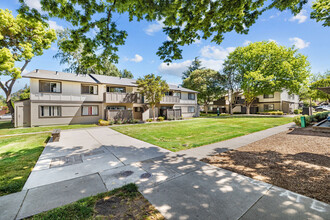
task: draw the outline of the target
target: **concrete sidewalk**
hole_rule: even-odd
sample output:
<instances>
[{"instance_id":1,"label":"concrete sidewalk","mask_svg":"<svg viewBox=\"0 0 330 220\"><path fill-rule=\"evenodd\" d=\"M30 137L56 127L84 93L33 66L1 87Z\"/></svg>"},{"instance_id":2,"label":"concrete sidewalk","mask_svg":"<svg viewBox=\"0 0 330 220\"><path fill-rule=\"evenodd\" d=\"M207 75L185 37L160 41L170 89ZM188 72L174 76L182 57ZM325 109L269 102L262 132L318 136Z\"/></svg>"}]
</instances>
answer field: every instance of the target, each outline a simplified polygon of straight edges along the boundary
<instances>
[{"instance_id":1,"label":"concrete sidewalk","mask_svg":"<svg viewBox=\"0 0 330 220\"><path fill-rule=\"evenodd\" d=\"M330 213L329 205L283 189L201 162L196 156L188 156L182 152L174 153L152 145L121 134L108 128L90 128L62 132L60 142L54 143L50 142L46 147L24 187L24 191L0 197L0 219L20 219L70 203L85 197L98 194L133 182L138 185L141 192L167 219L309 219L329 219ZM237 143L251 142L251 136L242 136ZM275 127L264 135L274 132ZM285 129L282 127L276 130Z\"/></svg>"}]
</instances>

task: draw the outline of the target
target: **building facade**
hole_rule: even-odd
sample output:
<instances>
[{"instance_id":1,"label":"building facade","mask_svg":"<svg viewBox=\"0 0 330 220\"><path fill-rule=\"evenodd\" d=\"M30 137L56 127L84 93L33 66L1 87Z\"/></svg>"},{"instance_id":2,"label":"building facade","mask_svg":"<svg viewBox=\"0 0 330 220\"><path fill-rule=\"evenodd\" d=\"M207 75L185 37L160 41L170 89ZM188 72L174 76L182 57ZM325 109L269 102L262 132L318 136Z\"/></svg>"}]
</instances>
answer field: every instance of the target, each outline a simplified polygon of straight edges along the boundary
<instances>
[{"instance_id":1,"label":"building facade","mask_svg":"<svg viewBox=\"0 0 330 220\"><path fill-rule=\"evenodd\" d=\"M252 104L250 110L250 114L255 114L259 112L272 111L276 111L278 110L288 114L293 113L293 111L299 107L299 95L293 94L289 94L285 89L281 92L276 92L273 94L267 94L257 96L255 100ZM210 105L210 110L217 113L218 108L221 113L229 113L229 105L228 96L226 96L214 102ZM234 104L233 113L246 113L245 98L243 94L239 93L235 96Z\"/></svg>"},{"instance_id":2,"label":"building facade","mask_svg":"<svg viewBox=\"0 0 330 220\"><path fill-rule=\"evenodd\" d=\"M121 117L126 114L129 118L140 120L145 120L151 117L152 113L147 102L142 95L138 92L136 80L132 79L91 74L82 75L55 71L39 70L35 70L23 76L30 79L30 100L19 101L15 103L15 127L69 124L96 123L100 119L108 119L113 116L121 114ZM168 111L174 111L179 112L181 117L185 118L199 116L199 108L197 104L197 92L175 85L169 85L170 91L164 97L156 109L156 116L164 115Z\"/></svg>"}]
</instances>

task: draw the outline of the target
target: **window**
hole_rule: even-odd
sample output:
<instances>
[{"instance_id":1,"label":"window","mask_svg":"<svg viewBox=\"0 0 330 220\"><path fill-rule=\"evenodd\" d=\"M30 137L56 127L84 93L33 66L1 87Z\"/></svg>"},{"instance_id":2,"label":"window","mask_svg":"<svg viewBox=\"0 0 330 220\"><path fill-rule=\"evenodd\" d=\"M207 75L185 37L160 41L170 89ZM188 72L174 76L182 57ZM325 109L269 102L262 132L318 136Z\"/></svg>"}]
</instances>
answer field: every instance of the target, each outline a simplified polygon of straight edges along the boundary
<instances>
[{"instance_id":1,"label":"window","mask_svg":"<svg viewBox=\"0 0 330 220\"><path fill-rule=\"evenodd\" d=\"M57 117L61 116L61 107L59 106L40 106L40 117Z\"/></svg>"},{"instance_id":2,"label":"window","mask_svg":"<svg viewBox=\"0 0 330 220\"><path fill-rule=\"evenodd\" d=\"M179 97L181 100L181 92L175 92L174 91L173 96Z\"/></svg>"},{"instance_id":3,"label":"window","mask_svg":"<svg viewBox=\"0 0 330 220\"><path fill-rule=\"evenodd\" d=\"M97 95L98 93L98 86L96 85L82 85L81 88L81 93L84 94L92 94Z\"/></svg>"},{"instance_id":4,"label":"window","mask_svg":"<svg viewBox=\"0 0 330 220\"><path fill-rule=\"evenodd\" d=\"M134 112L142 112L142 107L134 107Z\"/></svg>"},{"instance_id":5,"label":"window","mask_svg":"<svg viewBox=\"0 0 330 220\"><path fill-rule=\"evenodd\" d=\"M126 93L126 88L124 87L109 87L108 85L107 90L107 92L115 92L122 93Z\"/></svg>"},{"instance_id":6,"label":"window","mask_svg":"<svg viewBox=\"0 0 330 220\"><path fill-rule=\"evenodd\" d=\"M195 107L193 106L188 106L188 113L194 113L195 111Z\"/></svg>"},{"instance_id":7,"label":"window","mask_svg":"<svg viewBox=\"0 0 330 220\"><path fill-rule=\"evenodd\" d=\"M165 92L165 96L173 96L173 91L168 91L170 92Z\"/></svg>"},{"instance_id":8,"label":"window","mask_svg":"<svg viewBox=\"0 0 330 220\"><path fill-rule=\"evenodd\" d=\"M274 94L264 94L264 98L274 98Z\"/></svg>"},{"instance_id":9,"label":"window","mask_svg":"<svg viewBox=\"0 0 330 220\"><path fill-rule=\"evenodd\" d=\"M82 115L85 116L94 116L98 115L98 106L82 106Z\"/></svg>"},{"instance_id":10,"label":"window","mask_svg":"<svg viewBox=\"0 0 330 220\"><path fill-rule=\"evenodd\" d=\"M39 81L39 92L57 93L61 93L61 83L59 82L42 81L41 81Z\"/></svg>"},{"instance_id":11,"label":"window","mask_svg":"<svg viewBox=\"0 0 330 220\"><path fill-rule=\"evenodd\" d=\"M191 100L195 100L195 94L193 93L188 93L188 99Z\"/></svg>"},{"instance_id":12,"label":"window","mask_svg":"<svg viewBox=\"0 0 330 220\"><path fill-rule=\"evenodd\" d=\"M274 104L268 104L264 105L264 111L270 111L274 110Z\"/></svg>"},{"instance_id":13,"label":"window","mask_svg":"<svg viewBox=\"0 0 330 220\"><path fill-rule=\"evenodd\" d=\"M124 110L127 108L124 106L107 106L107 109L110 110Z\"/></svg>"}]
</instances>

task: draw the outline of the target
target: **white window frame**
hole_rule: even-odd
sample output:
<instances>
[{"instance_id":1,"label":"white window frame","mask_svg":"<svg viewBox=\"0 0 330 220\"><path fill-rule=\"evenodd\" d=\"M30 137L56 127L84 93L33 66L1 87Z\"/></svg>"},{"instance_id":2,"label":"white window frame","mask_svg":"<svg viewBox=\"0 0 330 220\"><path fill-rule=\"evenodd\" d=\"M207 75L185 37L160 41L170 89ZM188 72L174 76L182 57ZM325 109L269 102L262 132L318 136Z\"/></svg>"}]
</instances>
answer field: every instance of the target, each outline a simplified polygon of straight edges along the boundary
<instances>
[{"instance_id":1,"label":"white window frame","mask_svg":"<svg viewBox=\"0 0 330 220\"><path fill-rule=\"evenodd\" d=\"M195 100L196 98L196 97L195 93L188 93L188 100ZM190 98L190 95L194 96L192 97L194 98Z\"/></svg>"},{"instance_id":2,"label":"white window frame","mask_svg":"<svg viewBox=\"0 0 330 220\"><path fill-rule=\"evenodd\" d=\"M39 114L40 118L55 117L61 117L61 106L39 106L40 112Z\"/></svg>"},{"instance_id":3,"label":"white window frame","mask_svg":"<svg viewBox=\"0 0 330 220\"><path fill-rule=\"evenodd\" d=\"M87 94L94 95L98 95L98 85L86 85L82 84L81 87L81 94ZM82 88L84 87L88 87L88 92L86 93L85 91L84 93ZM91 92L91 88L93 91L94 92Z\"/></svg>"},{"instance_id":4,"label":"white window frame","mask_svg":"<svg viewBox=\"0 0 330 220\"><path fill-rule=\"evenodd\" d=\"M188 106L188 113L195 113L195 106ZM192 109L194 110L191 110Z\"/></svg>"},{"instance_id":5,"label":"white window frame","mask_svg":"<svg viewBox=\"0 0 330 220\"><path fill-rule=\"evenodd\" d=\"M95 105L84 105L86 106L82 106L81 115L84 116L98 116L99 114L99 106ZM91 109L92 113L93 114L89 114L89 108L93 108Z\"/></svg>"},{"instance_id":6,"label":"white window frame","mask_svg":"<svg viewBox=\"0 0 330 220\"><path fill-rule=\"evenodd\" d=\"M61 82L53 81L40 80L39 83L39 92L44 93L61 93L62 91L61 92L62 88L62 84ZM49 83L49 91L41 91L41 84L44 83ZM55 90L53 89L52 91L52 85L55 85Z\"/></svg>"}]
</instances>

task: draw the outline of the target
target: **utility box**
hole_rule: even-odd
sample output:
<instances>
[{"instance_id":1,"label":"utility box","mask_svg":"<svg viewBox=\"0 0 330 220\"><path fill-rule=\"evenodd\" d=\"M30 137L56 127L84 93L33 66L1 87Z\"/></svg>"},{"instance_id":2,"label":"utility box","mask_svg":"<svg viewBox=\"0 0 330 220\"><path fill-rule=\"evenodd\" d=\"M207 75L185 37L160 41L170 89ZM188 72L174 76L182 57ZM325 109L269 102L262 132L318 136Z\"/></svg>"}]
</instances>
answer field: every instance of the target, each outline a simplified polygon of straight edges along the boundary
<instances>
[{"instance_id":1,"label":"utility box","mask_svg":"<svg viewBox=\"0 0 330 220\"><path fill-rule=\"evenodd\" d=\"M300 120L301 118L301 127L304 128L306 127L306 120L304 116L301 116Z\"/></svg>"},{"instance_id":2,"label":"utility box","mask_svg":"<svg viewBox=\"0 0 330 220\"><path fill-rule=\"evenodd\" d=\"M311 115L310 108L308 107L303 107L302 111L302 115Z\"/></svg>"}]
</instances>

